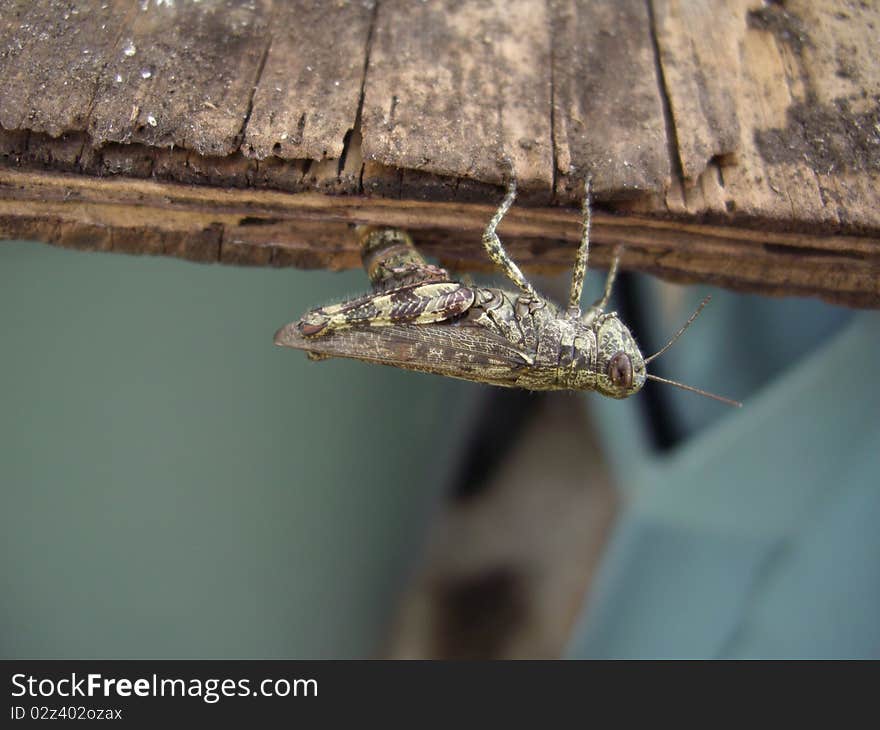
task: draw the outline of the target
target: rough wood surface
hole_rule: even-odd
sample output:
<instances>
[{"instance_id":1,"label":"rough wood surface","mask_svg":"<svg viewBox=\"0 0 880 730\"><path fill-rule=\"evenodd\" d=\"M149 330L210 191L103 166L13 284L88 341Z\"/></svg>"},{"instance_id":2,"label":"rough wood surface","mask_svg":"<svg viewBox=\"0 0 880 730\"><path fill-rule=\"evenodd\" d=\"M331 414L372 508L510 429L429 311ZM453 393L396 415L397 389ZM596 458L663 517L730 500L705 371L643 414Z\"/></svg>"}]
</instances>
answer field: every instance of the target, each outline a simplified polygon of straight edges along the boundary
<instances>
[{"instance_id":1,"label":"rough wood surface","mask_svg":"<svg viewBox=\"0 0 880 730\"><path fill-rule=\"evenodd\" d=\"M741 216L874 232L878 225L878 191L880 184L880 69L875 52L880 26L880 7L873 3L796 0L785 3L756 3L749 0L654 0L657 36L671 109L674 114L678 160L685 180L699 181L692 190L673 189L666 199L670 209L690 214L736 212Z\"/></svg>"},{"instance_id":2,"label":"rough wood surface","mask_svg":"<svg viewBox=\"0 0 880 730\"><path fill-rule=\"evenodd\" d=\"M856 306L880 306L880 67L875 51L880 5L849 0L793 0L768 4L757 0L487 0L472 2L205 0L198 3L171 1L6 0L0 7L0 237L32 237L79 248L165 254L240 264L340 267L358 265L348 224L360 222L409 226L432 253L461 268L486 268L478 235L512 163L525 192L501 231L526 266L552 271L568 265L577 233L576 207L585 175L592 174L597 198L596 263L607 261L607 245L627 243L626 265L678 280L702 281L771 294L805 294Z\"/></svg>"},{"instance_id":3,"label":"rough wood surface","mask_svg":"<svg viewBox=\"0 0 880 730\"><path fill-rule=\"evenodd\" d=\"M30 0L7 0L0 11L0 124L4 130L24 130L56 136L72 130L84 130L88 125L94 96L118 41L120 29L130 22L135 6L131 3L81 3L76 5L34 2Z\"/></svg>"},{"instance_id":4,"label":"rough wood surface","mask_svg":"<svg viewBox=\"0 0 880 730\"><path fill-rule=\"evenodd\" d=\"M548 201L553 183L550 118L551 82L549 71L550 27L545 5L531 0L509 0L503 3L424 3L394 0L380 4L366 81L363 116L363 154L368 161L451 177L496 181L507 157L514 165L524 191L540 189Z\"/></svg>"},{"instance_id":5,"label":"rough wood surface","mask_svg":"<svg viewBox=\"0 0 880 730\"><path fill-rule=\"evenodd\" d=\"M247 125L243 153L261 160L273 156L285 160L339 160L344 152L346 135L354 131L361 97L365 62L375 8L369 3L329 3L324 0L310 0L302 2L288 2L276 6L272 23L271 46L253 98L253 110Z\"/></svg>"},{"instance_id":6,"label":"rough wood surface","mask_svg":"<svg viewBox=\"0 0 880 730\"><path fill-rule=\"evenodd\" d=\"M251 0L247 3L228 0L202 3L145 3L147 10L126 11L132 3L119 3L119 36L107 57L89 112L88 130L91 144L98 147L107 142L136 143L159 147L181 147L205 156L226 156L238 150L250 112L254 87L260 75L269 44L269 0ZM63 57L59 58L58 74L64 74Z\"/></svg>"},{"instance_id":7,"label":"rough wood surface","mask_svg":"<svg viewBox=\"0 0 880 730\"><path fill-rule=\"evenodd\" d=\"M584 175L590 174L598 194L608 190L625 197L663 188L670 176L670 161L662 92L651 29L649 5L642 0L553 0L553 122L558 192L569 200L582 194Z\"/></svg>"}]
</instances>

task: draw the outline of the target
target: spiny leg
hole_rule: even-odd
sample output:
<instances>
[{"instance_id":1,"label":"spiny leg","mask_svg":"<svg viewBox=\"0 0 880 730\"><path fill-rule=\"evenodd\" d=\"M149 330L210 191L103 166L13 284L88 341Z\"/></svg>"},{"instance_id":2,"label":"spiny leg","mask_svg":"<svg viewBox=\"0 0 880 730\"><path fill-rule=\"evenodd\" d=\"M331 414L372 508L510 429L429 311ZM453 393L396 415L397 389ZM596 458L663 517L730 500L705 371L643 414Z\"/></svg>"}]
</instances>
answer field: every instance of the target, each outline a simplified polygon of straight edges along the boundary
<instances>
[{"instance_id":1,"label":"spiny leg","mask_svg":"<svg viewBox=\"0 0 880 730\"><path fill-rule=\"evenodd\" d=\"M610 298L615 280L618 272L619 262L623 252L623 246L615 246L613 257L606 280L604 292L601 298L595 302L593 306L603 312Z\"/></svg>"},{"instance_id":2,"label":"spiny leg","mask_svg":"<svg viewBox=\"0 0 880 730\"><path fill-rule=\"evenodd\" d=\"M625 247L619 245L615 247L613 257L606 280L603 295L597 300L594 303L584 315L582 320L586 325L593 321L595 317L603 313L609 301L617 274L619 266L619 262Z\"/></svg>"},{"instance_id":3,"label":"spiny leg","mask_svg":"<svg viewBox=\"0 0 880 730\"><path fill-rule=\"evenodd\" d=\"M519 268L510 258L503 248L495 230L514 201L516 194L516 183L515 178L511 177L505 197L484 232L482 238L483 244L489 256L496 265L500 267L511 281L525 293L537 299L541 298L531 284L527 281Z\"/></svg>"},{"instance_id":4,"label":"spiny leg","mask_svg":"<svg viewBox=\"0 0 880 730\"><path fill-rule=\"evenodd\" d=\"M576 256L575 264L573 268L568 309L569 314L574 317L580 317L581 312L580 306L583 284L588 268L591 220L591 175L585 179L585 191L582 208L582 234Z\"/></svg>"}]
</instances>

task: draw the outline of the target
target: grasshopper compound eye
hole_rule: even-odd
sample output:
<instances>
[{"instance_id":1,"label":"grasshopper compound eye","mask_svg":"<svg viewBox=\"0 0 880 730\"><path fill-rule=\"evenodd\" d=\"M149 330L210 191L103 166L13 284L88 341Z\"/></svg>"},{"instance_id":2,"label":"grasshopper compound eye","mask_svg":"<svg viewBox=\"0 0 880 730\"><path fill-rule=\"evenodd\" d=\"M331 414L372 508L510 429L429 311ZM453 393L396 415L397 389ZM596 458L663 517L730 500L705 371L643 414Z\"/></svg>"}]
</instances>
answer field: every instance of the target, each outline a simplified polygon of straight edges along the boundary
<instances>
[{"instance_id":1,"label":"grasshopper compound eye","mask_svg":"<svg viewBox=\"0 0 880 730\"><path fill-rule=\"evenodd\" d=\"M622 351L618 351L609 362L607 370L607 374L614 386L626 391L632 387L633 379L633 370L631 357Z\"/></svg>"}]
</instances>

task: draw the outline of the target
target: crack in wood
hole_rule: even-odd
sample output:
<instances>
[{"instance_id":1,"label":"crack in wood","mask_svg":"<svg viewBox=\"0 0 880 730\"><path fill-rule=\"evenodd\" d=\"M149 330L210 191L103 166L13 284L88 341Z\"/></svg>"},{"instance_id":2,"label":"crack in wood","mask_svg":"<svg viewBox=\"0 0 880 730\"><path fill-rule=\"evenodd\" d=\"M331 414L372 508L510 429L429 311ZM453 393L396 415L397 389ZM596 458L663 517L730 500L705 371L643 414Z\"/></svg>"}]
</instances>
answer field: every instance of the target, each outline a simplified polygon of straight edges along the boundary
<instances>
[{"instance_id":1,"label":"crack in wood","mask_svg":"<svg viewBox=\"0 0 880 730\"><path fill-rule=\"evenodd\" d=\"M137 10L136 6L132 5L124 19L119 26L119 32L112 46L112 52L107 55L96 77L82 126L83 130L88 130L90 125L95 105L99 91L103 83L103 78L114 57L118 53L121 42L126 33L130 33ZM85 141L83 145L83 151L85 148Z\"/></svg>"},{"instance_id":2,"label":"crack in wood","mask_svg":"<svg viewBox=\"0 0 880 730\"><path fill-rule=\"evenodd\" d=\"M645 0L648 14L648 22L653 53L656 77L666 131L669 160L672 172L683 185L685 180L683 167L681 159L677 128L672 108L671 99L663 65L655 11L652 0Z\"/></svg>"},{"instance_id":3,"label":"crack in wood","mask_svg":"<svg viewBox=\"0 0 880 730\"><path fill-rule=\"evenodd\" d=\"M261 80L266 63L268 58L272 43L272 34L270 30L268 34L268 38L260 58L256 72L254 81L250 89L246 112L243 119L240 130L236 136L236 148L240 150L245 138L246 132L253 110L254 100L257 88ZM270 27L271 29L271 21L272 15L270 15Z\"/></svg>"},{"instance_id":4,"label":"crack in wood","mask_svg":"<svg viewBox=\"0 0 880 730\"><path fill-rule=\"evenodd\" d=\"M357 107L353 127L348 130L343 139L343 146L338 165L338 176L341 176L354 145L360 159L358 163L357 190L359 194L363 194L363 186L364 166L361 148L362 130L362 119L367 80L374 34L381 0L374 0L371 10L371 14L366 36L363 67Z\"/></svg>"},{"instance_id":5,"label":"crack in wood","mask_svg":"<svg viewBox=\"0 0 880 730\"><path fill-rule=\"evenodd\" d=\"M551 35L549 44L550 50L550 133L551 173L552 177L551 190L551 202L555 203L557 199L557 189L558 181L557 158L558 151L555 126L556 124L556 85L555 72L556 56L552 33L553 24L551 21L550 28Z\"/></svg>"}]
</instances>

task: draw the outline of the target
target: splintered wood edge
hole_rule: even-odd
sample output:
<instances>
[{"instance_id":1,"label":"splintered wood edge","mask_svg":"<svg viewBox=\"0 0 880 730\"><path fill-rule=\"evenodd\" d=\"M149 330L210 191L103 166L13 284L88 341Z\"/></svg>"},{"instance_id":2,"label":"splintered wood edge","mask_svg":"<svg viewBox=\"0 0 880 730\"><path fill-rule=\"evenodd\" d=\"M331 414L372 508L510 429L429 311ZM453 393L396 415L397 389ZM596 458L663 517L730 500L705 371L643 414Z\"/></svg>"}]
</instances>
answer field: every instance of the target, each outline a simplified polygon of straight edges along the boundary
<instances>
[{"instance_id":1,"label":"splintered wood edge","mask_svg":"<svg viewBox=\"0 0 880 730\"><path fill-rule=\"evenodd\" d=\"M360 266L353 226L360 223L408 229L423 249L457 271L492 269L480 243L480 235L495 208L484 204L409 200L197 186L118 177L100 178L0 169L0 238L31 239L75 249L175 256L191 260L246 265L341 269ZM760 229L761 221L740 225L612 213L596 209L593 220L594 266L607 266L613 246L624 245L623 268L644 271L678 283L699 282L760 294L811 296L853 307L880 308L880 237L824 234L820 230L791 232ZM568 269L582 229L579 211L563 208L514 206L498 230L514 259L531 272L556 273Z\"/></svg>"}]
</instances>

